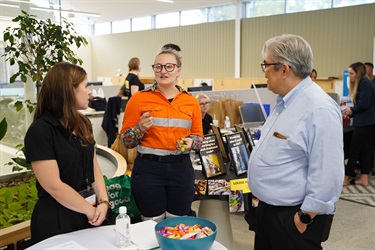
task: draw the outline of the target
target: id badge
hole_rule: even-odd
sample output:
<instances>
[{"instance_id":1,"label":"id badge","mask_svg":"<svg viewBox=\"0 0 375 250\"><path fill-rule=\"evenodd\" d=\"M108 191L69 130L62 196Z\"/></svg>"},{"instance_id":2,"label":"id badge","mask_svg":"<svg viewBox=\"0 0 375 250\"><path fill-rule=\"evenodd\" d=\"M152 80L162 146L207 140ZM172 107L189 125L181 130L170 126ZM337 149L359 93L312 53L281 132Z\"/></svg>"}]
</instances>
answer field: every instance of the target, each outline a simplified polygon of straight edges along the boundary
<instances>
[{"instance_id":1,"label":"id badge","mask_svg":"<svg viewBox=\"0 0 375 250\"><path fill-rule=\"evenodd\" d=\"M90 189L84 189L84 190L77 192L84 198L85 198L86 201L93 206L97 205L96 204L96 196L93 188L88 188Z\"/></svg>"}]
</instances>

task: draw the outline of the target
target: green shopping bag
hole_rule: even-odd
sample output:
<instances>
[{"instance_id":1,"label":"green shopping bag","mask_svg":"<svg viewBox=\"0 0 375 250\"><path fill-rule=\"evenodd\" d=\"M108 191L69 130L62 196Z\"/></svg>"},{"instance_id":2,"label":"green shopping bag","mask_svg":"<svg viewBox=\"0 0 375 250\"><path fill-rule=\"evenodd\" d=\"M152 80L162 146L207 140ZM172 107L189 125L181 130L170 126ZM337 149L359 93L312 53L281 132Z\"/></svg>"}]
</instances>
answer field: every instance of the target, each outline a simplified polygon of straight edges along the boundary
<instances>
[{"instance_id":1,"label":"green shopping bag","mask_svg":"<svg viewBox=\"0 0 375 250\"><path fill-rule=\"evenodd\" d=\"M105 182L110 202L112 212L115 217L119 214L119 209L122 205L127 207L127 213L131 219L131 223L141 222L141 214L136 205L134 198L131 194L131 184L130 177L126 175L122 175L108 179L105 179Z\"/></svg>"}]
</instances>

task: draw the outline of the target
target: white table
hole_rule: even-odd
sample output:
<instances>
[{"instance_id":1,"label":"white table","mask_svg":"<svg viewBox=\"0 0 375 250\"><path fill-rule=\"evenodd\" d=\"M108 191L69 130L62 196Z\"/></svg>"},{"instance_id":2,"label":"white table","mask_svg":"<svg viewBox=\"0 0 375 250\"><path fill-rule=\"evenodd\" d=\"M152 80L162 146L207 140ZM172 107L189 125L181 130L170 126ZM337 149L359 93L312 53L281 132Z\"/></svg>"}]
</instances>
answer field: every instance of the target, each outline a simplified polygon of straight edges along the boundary
<instances>
[{"instance_id":1,"label":"white table","mask_svg":"<svg viewBox=\"0 0 375 250\"><path fill-rule=\"evenodd\" d=\"M73 249L77 250L86 249L102 249L100 250L109 249L120 249L115 246L115 226L111 225L112 226L105 226L86 229L65 234L58 235L47 239L32 246L27 250L46 249ZM136 225L138 231L143 231L138 236L142 237L144 241L156 241L156 237L154 233L153 227L154 226L147 222L142 222L135 224L131 224L131 232L135 233L134 232L133 227ZM218 242L215 241L210 250L228 250ZM135 246L126 249L142 249ZM143 225L146 225L145 230L141 230ZM152 234L150 231L152 228ZM132 239L133 241L133 234Z\"/></svg>"}]
</instances>

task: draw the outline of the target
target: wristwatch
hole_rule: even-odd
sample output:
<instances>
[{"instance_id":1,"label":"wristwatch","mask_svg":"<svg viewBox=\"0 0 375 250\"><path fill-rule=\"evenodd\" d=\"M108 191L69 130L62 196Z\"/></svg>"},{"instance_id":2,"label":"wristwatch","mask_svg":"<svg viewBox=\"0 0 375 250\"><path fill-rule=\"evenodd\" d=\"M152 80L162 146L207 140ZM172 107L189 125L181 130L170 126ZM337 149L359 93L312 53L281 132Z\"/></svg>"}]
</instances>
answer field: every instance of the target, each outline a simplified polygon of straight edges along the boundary
<instances>
[{"instance_id":1,"label":"wristwatch","mask_svg":"<svg viewBox=\"0 0 375 250\"><path fill-rule=\"evenodd\" d=\"M298 215L299 217L301 222L305 224L310 224L314 221L313 220L309 214L302 212L302 210L300 210L298 211Z\"/></svg>"}]
</instances>

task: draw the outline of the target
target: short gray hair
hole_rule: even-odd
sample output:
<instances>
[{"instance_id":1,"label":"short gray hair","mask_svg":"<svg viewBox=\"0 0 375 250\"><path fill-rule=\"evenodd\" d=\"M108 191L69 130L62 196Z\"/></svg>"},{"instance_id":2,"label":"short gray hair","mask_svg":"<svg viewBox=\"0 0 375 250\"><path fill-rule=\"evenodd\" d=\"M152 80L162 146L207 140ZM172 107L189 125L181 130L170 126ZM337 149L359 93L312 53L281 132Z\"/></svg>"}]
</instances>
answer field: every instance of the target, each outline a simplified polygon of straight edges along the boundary
<instances>
[{"instance_id":1,"label":"short gray hair","mask_svg":"<svg viewBox=\"0 0 375 250\"><path fill-rule=\"evenodd\" d=\"M202 98L205 98L209 100L210 102L210 98L205 94L201 93L196 96L196 97L199 102Z\"/></svg>"},{"instance_id":2,"label":"short gray hair","mask_svg":"<svg viewBox=\"0 0 375 250\"><path fill-rule=\"evenodd\" d=\"M309 44L301 37L297 35L289 34L283 34L283 35L274 37L267 40L263 47L262 54L263 60L269 52L270 52L275 63L281 63L289 65L294 73L299 77L304 78L310 75L313 68L313 55L312 50ZM281 67L279 65L275 65L275 70L277 70Z\"/></svg>"}]
</instances>

